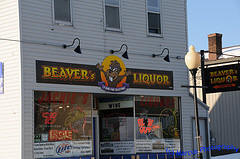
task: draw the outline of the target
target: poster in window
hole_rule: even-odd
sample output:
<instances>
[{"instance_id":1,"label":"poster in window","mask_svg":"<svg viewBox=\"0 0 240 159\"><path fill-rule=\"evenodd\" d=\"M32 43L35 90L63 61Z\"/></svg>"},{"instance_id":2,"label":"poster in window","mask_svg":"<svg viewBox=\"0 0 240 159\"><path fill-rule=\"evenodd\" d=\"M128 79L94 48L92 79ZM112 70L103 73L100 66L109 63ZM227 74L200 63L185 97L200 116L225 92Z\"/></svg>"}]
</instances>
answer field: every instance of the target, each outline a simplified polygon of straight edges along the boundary
<instances>
[{"instance_id":1,"label":"poster in window","mask_svg":"<svg viewBox=\"0 0 240 159\"><path fill-rule=\"evenodd\" d=\"M92 154L92 150L90 148L92 144L92 122L91 109L92 105L91 94L84 93L66 92L55 92L39 91L35 91L34 98L34 142L35 144L34 149L36 150L36 154L35 158L44 158L44 154L53 155L60 155L64 157L81 156ZM83 148L80 143L85 143L85 147L90 147L85 150L80 149ZM48 145L52 145L52 148L44 148ZM61 152L61 149L64 149L64 152ZM36 157L40 155L42 153L41 157ZM78 151L75 150L77 146ZM41 153L38 151L42 149ZM50 153L49 151L55 151Z\"/></svg>"},{"instance_id":2,"label":"poster in window","mask_svg":"<svg viewBox=\"0 0 240 159\"><path fill-rule=\"evenodd\" d=\"M178 97L149 96L136 96L136 122L135 120L136 128L136 152L142 153L147 152L164 152L166 148L170 147L175 150L179 150L180 146L180 118L179 114Z\"/></svg>"}]
</instances>

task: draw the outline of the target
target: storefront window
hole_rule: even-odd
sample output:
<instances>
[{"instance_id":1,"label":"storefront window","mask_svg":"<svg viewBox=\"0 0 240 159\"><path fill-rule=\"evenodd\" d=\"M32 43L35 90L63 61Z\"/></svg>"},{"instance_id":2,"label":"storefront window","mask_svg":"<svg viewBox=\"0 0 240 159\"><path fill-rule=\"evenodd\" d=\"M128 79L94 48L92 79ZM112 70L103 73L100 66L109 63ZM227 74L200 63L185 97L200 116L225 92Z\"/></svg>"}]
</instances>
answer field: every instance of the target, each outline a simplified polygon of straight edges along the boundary
<instances>
[{"instance_id":1,"label":"storefront window","mask_svg":"<svg viewBox=\"0 0 240 159\"><path fill-rule=\"evenodd\" d=\"M100 127L100 154L104 155L109 154L131 154L135 153L134 138L134 127L133 106L134 102L133 101L133 97L121 97L117 98L103 98L99 99L99 105Z\"/></svg>"},{"instance_id":2,"label":"storefront window","mask_svg":"<svg viewBox=\"0 0 240 159\"><path fill-rule=\"evenodd\" d=\"M135 100L136 132L136 153L151 152L165 152L167 148L175 151L180 149L180 123L178 97L172 97L142 96L136 96Z\"/></svg>"},{"instance_id":3,"label":"storefront window","mask_svg":"<svg viewBox=\"0 0 240 159\"><path fill-rule=\"evenodd\" d=\"M134 140L134 131L133 127L134 121L132 115L133 117L133 109L120 109L117 111L108 111L109 114L103 115L107 112L101 112L103 113L100 121L101 123L101 127L100 125L101 130L99 131L103 132L100 136L101 139L99 140L104 141L129 141Z\"/></svg>"},{"instance_id":4,"label":"storefront window","mask_svg":"<svg viewBox=\"0 0 240 159\"><path fill-rule=\"evenodd\" d=\"M91 94L82 93L62 92L35 91L34 96L34 158L45 158L68 157L76 157L88 155L92 155L92 98Z\"/></svg>"}]
</instances>

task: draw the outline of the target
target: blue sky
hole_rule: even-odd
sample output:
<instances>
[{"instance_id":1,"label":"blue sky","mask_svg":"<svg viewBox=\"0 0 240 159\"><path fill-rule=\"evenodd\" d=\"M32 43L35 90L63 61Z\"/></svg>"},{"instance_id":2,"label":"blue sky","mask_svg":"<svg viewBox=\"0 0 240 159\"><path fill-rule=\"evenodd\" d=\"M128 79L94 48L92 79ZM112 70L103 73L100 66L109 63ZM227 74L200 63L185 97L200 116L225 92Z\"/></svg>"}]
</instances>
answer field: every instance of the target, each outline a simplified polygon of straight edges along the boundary
<instances>
[{"instance_id":1,"label":"blue sky","mask_svg":"<svg viewBox=\"0 0 240 159\"><path fill-rule=\"evenodd\" d=\"M240 0L187 0L188 32L188 42L189 46L194 45L197 51L202 50L208 50L208 34L215 33L219 33L223 34L222 41L223 47L226 47L236 45L240 45Z\"/></svg>"}]
</instances>

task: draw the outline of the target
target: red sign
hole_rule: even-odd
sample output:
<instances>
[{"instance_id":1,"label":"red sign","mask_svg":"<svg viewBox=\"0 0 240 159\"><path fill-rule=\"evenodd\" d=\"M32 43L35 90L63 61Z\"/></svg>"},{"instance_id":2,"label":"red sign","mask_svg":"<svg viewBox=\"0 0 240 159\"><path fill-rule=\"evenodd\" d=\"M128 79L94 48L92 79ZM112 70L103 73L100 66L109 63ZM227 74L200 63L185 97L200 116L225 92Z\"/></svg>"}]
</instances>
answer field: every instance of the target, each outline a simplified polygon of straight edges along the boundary
<instances>
[{"instance_id":1,"label":"red sign","mask_svg":"<svg viewBox=\"0 0 240 159\"><path fill-rule=\"evenodd\" d=\"M142 96L140 100L140 106L147 107L165 107L174 108L174 98L172 97L162 97L146 96Z\"/></svg>"},{"instance_id":2,"label":"red sign","mask_svg":"<svg viewBox=\"0 0 240 159\"><path fill-rule=\"evenodd\" d=\"M77 104L76 100L78 96L80 96L82 103L82 104L86 104L88 102L89 98L89 94L85 93L74 93L58 92L53 92L55 93L49 92L42 92L38 99L38 104L47 103L62 103L63 105L66 104Z\"/></svg>"},{"instance_id":3,"label":"red sign","mask_svg":"<svg viewBox=\"0 0 240 159\"><path fill-rule=\"evenodd\" d=\"M161 127L157 125L153 125L154 120L148 118L148 119L141 118L139 119L138 120L138 124L140 133L143 134L141 133L147 134L151 133L152 128L153 129L157 129Z\"/></svg>"},{"instance_id":4,"label":"red sign","mask_svg":"<svg viewBox=\"0 0 240 159\"><path fill-rule=\"evenodd\" d=\"M50 130L49 132L49 136L48 140L51 141L55 141L68 140L72 140L72 131L70 130Z\"/></svg>"},{"instance_id":5,"label":"red sign","mask_svg":"<svg viewBox=\"0 0 240 159\"><path fill-rule=\"evenodd\" d=\"M56 118L57 114L56 112L43 112L42 115L43 118L45 118L45 124L54 124L56 122Z\"/></svg>"}]
</instances>

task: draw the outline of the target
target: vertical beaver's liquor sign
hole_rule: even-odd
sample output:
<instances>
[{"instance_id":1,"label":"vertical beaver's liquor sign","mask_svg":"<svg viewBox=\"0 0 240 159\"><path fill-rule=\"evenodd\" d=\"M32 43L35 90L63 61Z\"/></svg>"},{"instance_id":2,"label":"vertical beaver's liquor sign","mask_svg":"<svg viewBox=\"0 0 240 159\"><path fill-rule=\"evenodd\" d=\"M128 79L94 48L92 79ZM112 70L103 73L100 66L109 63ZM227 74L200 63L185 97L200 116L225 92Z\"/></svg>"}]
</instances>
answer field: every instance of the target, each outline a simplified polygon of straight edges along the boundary
<instances>
[{"instance_id":1,"label":"vertical beaver's liquor sign","mask_svg":"<svg viewBox=\"0 0 240 159\"><path fill-rule=\"evenodd\" d=\"M239 66L238 64L235 64L231 65L219 66L207 68L205 70L205 77L206 87L207 85L206 93L212 93L221 92L238 90L240 89L239 80Z\"/></svg>"}]
</instances>

